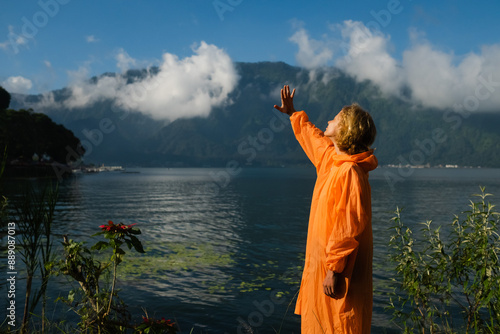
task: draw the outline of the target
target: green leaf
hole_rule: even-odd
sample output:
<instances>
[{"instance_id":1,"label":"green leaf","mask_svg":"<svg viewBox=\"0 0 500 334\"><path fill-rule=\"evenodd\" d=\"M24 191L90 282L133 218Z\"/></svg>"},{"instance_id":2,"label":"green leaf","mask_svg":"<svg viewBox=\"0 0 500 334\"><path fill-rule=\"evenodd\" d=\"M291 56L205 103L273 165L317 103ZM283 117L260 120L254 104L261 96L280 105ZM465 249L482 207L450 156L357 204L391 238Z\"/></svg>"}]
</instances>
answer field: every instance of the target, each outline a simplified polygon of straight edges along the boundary
<instances>
[{"instance_id":1,"label":"green leaf","mask_svg":"<svg viewBox=\"0 0 500 334\"><path fill-rule=\"evenodd\" d=\"M119 254L124 255L125 253L125 251L121 248L116 248L115 250L116 254Z\"/></svg>"},{"instance_id":2,"label":"green leaf","mask_svg":"<svg viewBox=\"0 0 500 334\"><path fill-rule=\"evenodd\" d=\"M132 244L135 250L140 253L145 253L144 249L142 244L138 238L134 236L130 236Z\"/></svg>"},{"instance_id":3,"label":"green leaf","mask_svg":"<svg viewBox=\"0 0 500 334\"><path fill-rule=\"evenodd\" d=\"M104 241L100 241L95 244L95 245L90 248L93 250L100 250L108 248L111 246L110 243Z\"/></svg>"},{"instance_id":4,"label":"green leaf","mask_svg":"<svg viewBox=\"0 0 500 334\"><path fill-rule=\"evenodd\" d=\"M129 233L134 235L138 235L141 234L141 230L137 228L132 228L128 230Z\"/></svg>"}]
</instances>

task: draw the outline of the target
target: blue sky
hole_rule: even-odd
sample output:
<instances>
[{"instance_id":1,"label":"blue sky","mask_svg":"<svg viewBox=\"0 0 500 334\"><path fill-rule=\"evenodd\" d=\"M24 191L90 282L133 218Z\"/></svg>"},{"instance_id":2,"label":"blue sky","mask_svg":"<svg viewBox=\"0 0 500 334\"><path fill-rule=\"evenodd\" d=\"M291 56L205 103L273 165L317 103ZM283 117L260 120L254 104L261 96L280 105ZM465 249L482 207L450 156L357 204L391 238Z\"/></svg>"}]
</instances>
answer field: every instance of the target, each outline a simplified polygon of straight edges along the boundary
<instances>
[{"instance_id":1,"label":"blue sky","mask_svg":"<svg viewBox=\"0 0 500 334\"><path fill-rule=\"evenodd\" d=\"M410 86L423 84L410 68L418 67L417 55L424 57L427 50L446 76L452 71L454 76L450 82L467 80L468 63L474 63L474 58L485 59L472 75L476 83L480 74L485 81L500 82L500 72L490 70L500 64L492 60L500 47L499 2L491 0L478 2L466 1L391 0L315 1L214 0L84 0L4 1L0 15L0 84L11 91L22 93L42 93L67 86L76 80L107 72L119 72L128 68L162 65L165 54L173 55L179 63L193 56L203 42L220 50L234 62L281 61L310 69L325 66L338 66L360 79L403 82ZM371 51L357 61L345 63L346 54L353 51L355 30L369 29ZM392 72L396 68L408 68L408 72L392 74L398 77L379 77L380 73L358 73L356 69L378 66ZM415 89L417 98L424 101L428 92L419 92ZM463 95L475 87L471 80L470 86L461 88ZM390 93L398 89L394 86L384 89ZM371 59L380 59L379 65L371 63Z\"/></svg>"}]
</instances>

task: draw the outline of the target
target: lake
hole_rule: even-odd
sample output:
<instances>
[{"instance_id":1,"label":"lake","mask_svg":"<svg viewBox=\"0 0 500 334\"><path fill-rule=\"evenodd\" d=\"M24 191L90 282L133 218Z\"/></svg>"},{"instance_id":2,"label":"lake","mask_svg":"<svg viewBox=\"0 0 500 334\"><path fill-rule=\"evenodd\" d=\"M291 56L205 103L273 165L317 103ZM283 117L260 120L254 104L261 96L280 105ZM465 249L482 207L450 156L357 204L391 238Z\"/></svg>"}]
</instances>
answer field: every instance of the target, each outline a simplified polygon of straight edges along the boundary
<instances>
[{"instance_id":1,"label":"lake","mask_svg":"<svg viewBox=\"0 0 500 334\"><path fill-rule=\"evenodd\" d=\"M179 324L183 333L228 333L262 333L276 333L281 327L281 333L300 333L300 318L293 314L303 261L310 203L315 179L315 168L252 168L233 170L200 168L192 169L141 168L127 169L127 173L107 172L74 176L61 183L54 232L59 240L66 233L71 239L92 241L89 236L99 231L98 227L109 220L135 225L143 231L141 237L147 253L142 256L129 250L121 267L118 288L134 317L139 320L145 308L149 315L171 319ZM395 207L403 207L403 221L416 229L419 223L432 220L434 226L450 224L455 214L467 210L471 194L480 192L479 186L486 186L486 191L495 195L491 200L498 205L500 193L500 169L464 169L460 168L418 169L379 168L370 174L372 193L374 248L374 302L372 333L399 333L397 327L390 322L391 315L385 308L388 302L390 267L388 259L389 228ZM55 320L72 317L63 304L58 303L49 310L49 317ZM50 291L52 298L66 294L70 287L60 278L53 282ZM5 193L15 201L20 181L5 183ZM20 286L17 297L20 305L22 290ZM2 285L2 304L6 292ZM19 306L17 315L23 311Z\"/></svg>"}]
</instances>

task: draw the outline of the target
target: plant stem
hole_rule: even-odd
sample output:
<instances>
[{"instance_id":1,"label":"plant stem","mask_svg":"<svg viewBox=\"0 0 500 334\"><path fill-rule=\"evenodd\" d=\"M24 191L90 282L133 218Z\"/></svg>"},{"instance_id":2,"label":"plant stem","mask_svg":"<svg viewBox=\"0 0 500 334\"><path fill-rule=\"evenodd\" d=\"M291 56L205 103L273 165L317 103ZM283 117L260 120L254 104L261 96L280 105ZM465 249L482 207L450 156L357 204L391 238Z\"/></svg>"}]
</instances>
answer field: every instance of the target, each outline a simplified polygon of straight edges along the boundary
<instances>
[{"instance_id":1,"label":"plant stem","mask_svg":"<svg viewBox=\"0 0 500 334\"><path fill-rule=\"evenodd\" d=\"M111 308L114 291L116 282L117 264L116 257L114 261L113 272L113 279L111 291L109 301L108 309L106 313L106 315L109 314Z\"/></svg>"},{"instance_id":2,"label":"plant stem","mask_svg":"<svg viewBox=\"0 0 500 334\"><path fill-rule=\"evenodd\" d=\"M24 311L21 329L21 333L25 333L26 328L29 316L28 317L29 311L28 313L29 301L31 292L32 280L33 276L32 275L28 275L27 279L25 300Z\"/></svg>"}]
</instances>

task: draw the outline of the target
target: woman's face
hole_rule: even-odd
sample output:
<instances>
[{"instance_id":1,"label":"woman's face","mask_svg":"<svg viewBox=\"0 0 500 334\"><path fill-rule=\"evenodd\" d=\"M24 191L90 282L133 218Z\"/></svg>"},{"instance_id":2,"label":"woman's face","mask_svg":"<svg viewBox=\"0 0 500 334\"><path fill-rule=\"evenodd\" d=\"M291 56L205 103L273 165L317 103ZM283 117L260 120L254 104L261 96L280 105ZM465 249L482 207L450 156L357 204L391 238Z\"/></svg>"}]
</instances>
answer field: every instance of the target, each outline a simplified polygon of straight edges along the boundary
<instances>
[{"instance_id":1,"label":"woman's face","mask_svg":"<svg viewBox=\"0 0 500 334\"><path fill-rule=\"evenodd\" d=\"M341 115L342 111L340 111L335 117L334 119L329 121L326 130L325 129L324 134L327 138L328 137L332 138L337 131L338 125L340 122L342 116Z\"/></svg>"}]
</instances>

